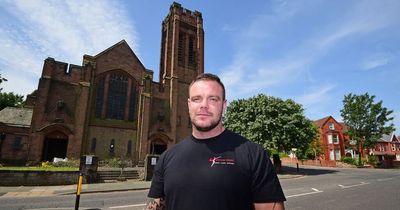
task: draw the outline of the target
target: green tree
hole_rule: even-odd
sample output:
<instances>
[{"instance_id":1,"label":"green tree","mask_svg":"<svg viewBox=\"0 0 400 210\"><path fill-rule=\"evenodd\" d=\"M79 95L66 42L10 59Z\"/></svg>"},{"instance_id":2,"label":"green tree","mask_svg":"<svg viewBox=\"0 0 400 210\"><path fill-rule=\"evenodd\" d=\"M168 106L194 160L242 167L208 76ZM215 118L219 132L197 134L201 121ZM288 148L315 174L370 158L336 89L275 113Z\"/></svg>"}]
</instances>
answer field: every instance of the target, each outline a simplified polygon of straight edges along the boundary
<instances>
[{"instance_id":1,"label":"green tree","mask_svg":"<svg viewBox=\"0 0 400 210\"><path fill-rule=\"evenodd\" d=\"M0 86L1 84L1 83L7 81L7 79L2 77L0 73ZM0 88L0 93L2 90L2 88Z\"/></svg>"},{"instance_id":2,"label":"green tree","mask_svg":"<svg viewBox=\"0 0 400 210\"><path fill-rule=\"evenodd\" d=\"M322 154L323 154L323 152L321 144L319 139L318 137L315 139L309 144L307 149L298 151L296 153L297 158L300 159L315 159Z\"/></svg>"},{"instance_id":3,"label":"green tree","mask_svg":"<svg viewBox=\"0 0 400 210\"><path fill-rule=\"evenodd\" d=\"M376 103L374 102L375 96L373 95L371 96L367 93L360 95L356 95L351 93L344 96L343 104L343 108L340 112L344 122L348 127L348 134L351 139L355 140L358 146L359 152L359 164L361 164L361 151L365 148L370 148L375 145L376 141L384 134L388 134L393 131L394 131L394 127L393 123L387 124L394 119L390 116L393 112L393 110L389 110L385 107L382 106L382 100Z\"/></svg>"},{"instance_id":4,"label":"green tree","mask_svg":"<svg viewBox=\"0 0 400 210\"><path fill-rule=\"evenodd\" d=\"M24 96L19 95L12 92L6 93L7 92L2 92L2 88L0 88L0 110L4 109L6 107L22 107L24 104ZM2 82L6 82L8 80L3 77L2 77L0 73L0 84L1 86Z\"/></svg>"},{"instance_id":5,"label":"green tree","mask_svg":"<svg viewBox=\"0 0 400 210\"><path fill-rule=\"evenodd\" d=\"M303 113L304 111L301 105L296 103L292 100L283 100L279 98L259 94L257 96L246 99L235 100L230 103L224 116L224 123L225 127L242 135L250 140L260 144L269 151L284 151L288 152L292 148L296 148L300 151L304 151L308 149L311 142L316 138L317 132L311 121L306 118Z\"/></svg>"},{"instance_id":6,"label":"green tree","mask_svg":"<svg viewBox=\"0 0 400 210\"><path fill-rule=\"evenodd\" d=\"M0 92L0 110L1 110L7 107L23 107L24 103L24 97L20 95L16 94L15 94L12 92L7 93L5 92Z\"/></svg>"}]
</instances>

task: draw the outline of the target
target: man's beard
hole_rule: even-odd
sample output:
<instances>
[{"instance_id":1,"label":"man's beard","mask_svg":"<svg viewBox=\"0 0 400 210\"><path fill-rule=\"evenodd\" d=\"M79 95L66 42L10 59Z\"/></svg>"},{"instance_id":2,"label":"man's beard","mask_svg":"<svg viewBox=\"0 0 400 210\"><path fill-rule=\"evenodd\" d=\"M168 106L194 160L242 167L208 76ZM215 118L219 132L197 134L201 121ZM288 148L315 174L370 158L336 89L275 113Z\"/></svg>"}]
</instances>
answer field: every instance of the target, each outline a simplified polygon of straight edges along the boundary
<instances>
[{"instance_id":1,"label":"man's beard","mask_svg":"<svg viewBox=\"0 0 400 210\"><path fill-rule=\"evenodd\" d=\"M221 121L222 120L222 116L220 116L220 118L216 121L211 121L211 124L208 126L200 126L195 123L194 120L191 120L193 126L199 131L203 132L207 132L213 129L218 126L218 125Z\"/></svg>"}]
</instances>

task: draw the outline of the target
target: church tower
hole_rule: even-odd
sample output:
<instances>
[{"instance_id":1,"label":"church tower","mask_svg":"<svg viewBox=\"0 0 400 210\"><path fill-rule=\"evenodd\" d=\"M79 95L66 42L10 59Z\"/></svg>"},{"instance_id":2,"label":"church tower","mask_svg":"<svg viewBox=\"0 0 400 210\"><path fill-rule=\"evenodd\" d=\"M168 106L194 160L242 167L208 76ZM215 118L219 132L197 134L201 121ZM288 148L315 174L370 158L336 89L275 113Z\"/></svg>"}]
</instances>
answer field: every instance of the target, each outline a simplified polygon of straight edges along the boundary
<instances>
[{"instance_id":1,"label":"church tower","mask_svg":"<svg viewBox=\"0 0 400 210\"><path fill-rule=\"evenodd\" d=\"M169 96L171 111L171 138L176 143L186 137L191 133L191 124L189 118L187 103L188 93L188 88L191 82L200 74L204 72L204 39L203 22L201 13L197 11L193 12L184 8L178 3L174 2L170 8L170 12L164 20L162 24L161 50L160 63L160 83L169 87Z\"/></svg>"}]
</instances>

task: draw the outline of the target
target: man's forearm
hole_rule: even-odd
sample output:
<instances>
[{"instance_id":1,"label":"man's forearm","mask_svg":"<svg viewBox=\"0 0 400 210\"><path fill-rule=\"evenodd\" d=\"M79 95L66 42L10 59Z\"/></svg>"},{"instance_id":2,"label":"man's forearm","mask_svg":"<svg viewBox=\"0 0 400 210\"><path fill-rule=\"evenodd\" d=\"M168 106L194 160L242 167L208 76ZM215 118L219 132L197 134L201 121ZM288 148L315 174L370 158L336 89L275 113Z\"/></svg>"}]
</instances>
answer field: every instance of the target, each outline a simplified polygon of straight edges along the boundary
<instances>
[{"instance_id":1,"label":"man's forearm","mask_svg":"<svg viewBox=\"0 0 400 210\"><path fill-rule=\"evenodd\" d=\"M283 202L272 202L270 203L254 203L255 210L283 210L285 209L284 204Z\"/></svg>"},{"instance_id":2,"label":"man's forearm","mask_svg":"<svg viewBox=\"0 0 400 210\"><path fill-rule=\"evenodd\" d=\"M158 198L154 199L151 199L148 203L146 209L147 210L165 210L165 200L162 198Z\"/></svg>"}]
</instances>

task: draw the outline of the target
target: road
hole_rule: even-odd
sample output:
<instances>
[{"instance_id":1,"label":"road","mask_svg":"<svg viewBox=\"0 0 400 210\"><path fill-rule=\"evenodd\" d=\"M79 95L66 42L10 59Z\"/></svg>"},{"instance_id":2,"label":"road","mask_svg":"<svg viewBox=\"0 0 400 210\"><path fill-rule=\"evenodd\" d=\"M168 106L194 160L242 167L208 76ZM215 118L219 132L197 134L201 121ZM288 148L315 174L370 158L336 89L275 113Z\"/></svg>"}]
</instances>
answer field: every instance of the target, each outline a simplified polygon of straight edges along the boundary
<instances>
[{"instance_id":1,"label":"road","mask_svg":"<svg viewBox=\"0 0 400 210\"><path fill-rule=\"evenodd\" d=\"M379 209L392 210L400 208L400 170L390 169L326 169L310 168L308 169L303 169L309 176L297 179L281 180L282 186L287 197L286 208L290 210L313 209L357 210L358 209L366 210Z\"/></svg>"},{"instance_id":2,"label":"road","mask_svg":"<svg viewBox=\"0 0 400 210\"><path fill-rule=\"evenodd\" d=\"M374 209L383 209L388 210L395 209L399 209L400 203L400 170L390 169L348 169L314 168L311 167L307 168L301 168L300 171L307 174L306 176L294 179L281 179L281 183L287 198L285 205L287 210L316 209L325 209L346 210L361 209L365 210ZM147 190L139 191L81 194L80 209L91 210L109 209L120 210L142 210L147 200L146 198ZM0 210L18 210L74 209L75 203L75 195L20 198L4 198L0 197Z\"/></svg>"}]
</instances>

